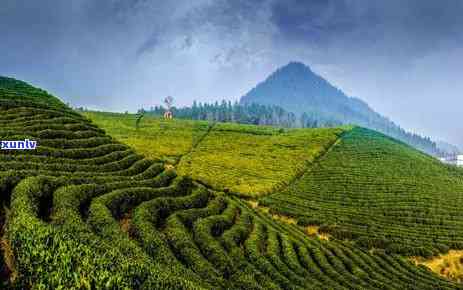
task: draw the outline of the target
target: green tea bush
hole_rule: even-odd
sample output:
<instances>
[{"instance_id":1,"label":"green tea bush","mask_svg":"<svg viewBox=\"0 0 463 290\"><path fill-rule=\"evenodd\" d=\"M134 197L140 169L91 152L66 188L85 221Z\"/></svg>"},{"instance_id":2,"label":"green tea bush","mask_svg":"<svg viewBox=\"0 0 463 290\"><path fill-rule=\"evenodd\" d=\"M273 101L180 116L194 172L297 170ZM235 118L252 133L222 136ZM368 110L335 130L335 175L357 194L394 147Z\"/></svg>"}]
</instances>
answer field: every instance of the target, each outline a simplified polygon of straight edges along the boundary
<instances>
[{"instance_id":1,"label":"green tea bush","mask_svg":"<svg viewBox=\"0 0 463 290\"><path fill-rule=\"evenodd\" d=\"M157 137L149 143L163 154L150 154L148 159L110 137L84 117L73 111L49 94L19 81L0 77L0 138L31 138L40 142L37 150L19 151L0 150L0 223L4 229L2 233L4 256L0 255L0 267L6 268L10 276L0 276L1 287L19 289L377 289L456 289L460 287L406 261L395 253L412 253L424 256L453 248L463 248L458 238L459 215L452 212L453 205L442 204L439 208L428 207L431 202L440 202L439 198L417 194L404 195L415 183L403 181L401 191L392 192L394 208L383 198L378 199L379 211L386 219L371 215L364 216L362 211L351 209L354 203L372 206L364 197L352 195L348 198L338 195L329 196L338 203L333 205L319 196L300 203L301 193L314 197L311 191L293 192L282 201L272 197L262 202L273 207L268 215L251 208L231 190L224 193L203 186L204 180L195 181L164 166L162 160L192 153L193 178L203 169L229 189L226 178L239 176L223 171L228 167L235 168L240 162L253 160L248 154L258 152L255 141L264 140L265 158L240 171L250 175L263 173L256 181L270 177L278 192L305 171L326 162L321 153L333 154L339 144L331 147L346 128L308 131L280 131L270 128L217 125L216 131L205 122L145 120L134 140L142 142L145 135ZM299 225L326 225L320 229L333 235L329 241L310 239L295 225L288 225L272 220L270 213L288 212L298 220ZM130 115L119 121L119 114L101 114L99 122L111 121L110 131L119 137L132 130L133 123ZM229 158L200 160L201 151L205 148L210 152L229 150ZM376 189L386 190L390 184L372 184L361 182L366 193ZM434 238L433 243L409 227L415 224ZM447 173L449 187L460 172L449 168ZM223 136L221 147L213 148L212 136ZM267 161L281 166L262 169ZM251 196L258 191L244 190L243 195ZM335 186L343 178L337 177L329 186ZM238 147L225 140L237 140ZM353 170L349 173L356 177L360 172ZM339 239L355 239L356 243ZM283 159L274 159L282 152Z\"/></svg>"},{"instance_id":2,"label":"green tea bush","mask_svg":"<svg viewBox=\"0 0 463 290\"><path fill-rule=\"evenodd\" d=\"M343 135L338 143L294 183L284 190L262 198L259 203L269 207L273 212L295 217L300 225L321 225L318 231L330 234L333 238L353 240L360 246L368 248L382 248L391 253L428 256L447 251L463 241L463 213L458 207L459 201L463 199L463 172L460 168L446 166L435 159L379 133L361 128L355 128Z\"/></svg>"}]
</instances>

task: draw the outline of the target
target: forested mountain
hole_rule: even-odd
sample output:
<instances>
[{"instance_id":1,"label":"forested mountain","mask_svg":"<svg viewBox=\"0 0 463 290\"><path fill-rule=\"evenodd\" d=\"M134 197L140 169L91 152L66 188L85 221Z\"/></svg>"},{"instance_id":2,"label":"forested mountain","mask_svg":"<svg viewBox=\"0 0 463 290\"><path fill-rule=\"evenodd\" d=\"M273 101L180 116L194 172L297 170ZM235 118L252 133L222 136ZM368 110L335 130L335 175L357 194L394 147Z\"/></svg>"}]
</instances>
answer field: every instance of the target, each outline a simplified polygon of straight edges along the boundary
<instances>
[{"instance_id":1,"label":"forested mountain","mask_svg":"<svg viewBox=\"0 0 463 290\"><path fill-rule=\"evenodd\" d=\"M349 124L355 124L376 130L398 139L432 155L442 155L441 151L436 144L430 138L417 135L406 131L392 121L376 112L360 99L350 97L311 70L308 66L298 62L292 62L279 69L241 98L240 104L249 104L256 103L264 105L276 105L290 112L294 112L302 122L306 119L332 120L336 123Z\"/></svg>"}]
</instances>

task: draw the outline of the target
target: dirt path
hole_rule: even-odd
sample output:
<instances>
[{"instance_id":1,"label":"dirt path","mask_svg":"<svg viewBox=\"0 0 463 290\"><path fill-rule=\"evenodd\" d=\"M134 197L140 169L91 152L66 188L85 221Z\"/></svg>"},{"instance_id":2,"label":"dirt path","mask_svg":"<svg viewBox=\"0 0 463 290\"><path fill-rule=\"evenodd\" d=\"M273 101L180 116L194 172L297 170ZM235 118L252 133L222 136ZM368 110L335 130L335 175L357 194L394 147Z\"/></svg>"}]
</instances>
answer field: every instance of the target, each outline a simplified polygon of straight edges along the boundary
<instances>
[{"instance_id":1,"label":"dirt path","mask_svg":"<svg viewBox=\"0 0 463 290\"><path fill-rule=\"evenodd\" d=\"M200 136L197 141L193 143L191 147L188 151L188 152L180 156L177 161L174 165L174 167L177 167L179 165L183 158L191 154L199 145L209 134L212 130L214 126L215 128L216 123L213 123L209 125L205 133Z\"/></svg>"},{"instance_id":2,"label":"dirt path","mask_svg":"<svg viewBox=\"0 0 463 290\"><path fill-rule=\"evenodd\" d=\"M343 131L330 145L326 150L322 151L311 161L307 161L303 169L296 173L296 175L287 183L275 186L270 193L266 194L266 196L270 195L278 191L282 191L290 187L294 184L298 182L304 175L312 170L315 164L316 164L321 160L341 142L344 136L350 133L352 129L348 129L350 130Z\"/></svg>"}]
</instances>

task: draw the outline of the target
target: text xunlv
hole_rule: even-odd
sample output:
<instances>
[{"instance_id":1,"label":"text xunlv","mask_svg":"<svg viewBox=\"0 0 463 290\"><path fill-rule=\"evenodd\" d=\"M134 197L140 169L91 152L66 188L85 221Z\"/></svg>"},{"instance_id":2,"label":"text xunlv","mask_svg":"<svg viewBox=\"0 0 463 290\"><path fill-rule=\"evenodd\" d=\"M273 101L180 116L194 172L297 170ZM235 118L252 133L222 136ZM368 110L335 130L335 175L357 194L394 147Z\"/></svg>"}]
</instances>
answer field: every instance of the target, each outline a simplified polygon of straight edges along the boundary
<instances>
[{"instance_id":1,"label":"text xunlv","mask_svg":"<svg viewBox=\"0 0 463 290\"><path fill-rule=\"evenodd\" d=\"M1 143L0 148L3 150L32 150L36 149L37 145L37 141L29 140L30 139L26 139L23 141L0 141Z\"/></svg>"}]
</instances>

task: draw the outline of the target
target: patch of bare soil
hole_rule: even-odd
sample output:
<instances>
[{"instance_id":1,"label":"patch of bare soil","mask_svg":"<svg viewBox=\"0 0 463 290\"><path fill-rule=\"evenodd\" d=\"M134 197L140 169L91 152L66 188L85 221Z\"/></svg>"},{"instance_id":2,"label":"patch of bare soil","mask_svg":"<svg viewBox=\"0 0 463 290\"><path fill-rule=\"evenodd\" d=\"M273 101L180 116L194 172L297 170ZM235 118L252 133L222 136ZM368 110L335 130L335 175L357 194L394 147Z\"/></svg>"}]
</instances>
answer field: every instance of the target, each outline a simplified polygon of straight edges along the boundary
<instances>
[{"instance_id":1,"label":"patch of bare soil","mask_svg":"<svg viewBox=\"0 0 463 290\"><path fill-rule=\"evenodd\" d=\"M453 281L463 283L463 250L451 250L446 254L437 256L430 259L425 259L421 257L412 257L411 259L415 264L420 265L424 265L437 274Z\"/></svg>"}]
</instances>

